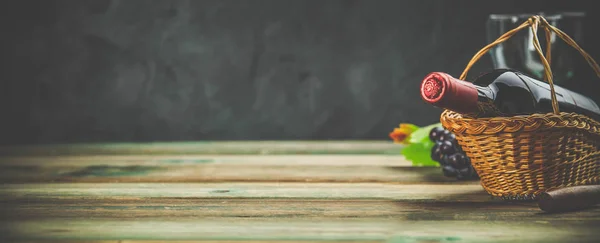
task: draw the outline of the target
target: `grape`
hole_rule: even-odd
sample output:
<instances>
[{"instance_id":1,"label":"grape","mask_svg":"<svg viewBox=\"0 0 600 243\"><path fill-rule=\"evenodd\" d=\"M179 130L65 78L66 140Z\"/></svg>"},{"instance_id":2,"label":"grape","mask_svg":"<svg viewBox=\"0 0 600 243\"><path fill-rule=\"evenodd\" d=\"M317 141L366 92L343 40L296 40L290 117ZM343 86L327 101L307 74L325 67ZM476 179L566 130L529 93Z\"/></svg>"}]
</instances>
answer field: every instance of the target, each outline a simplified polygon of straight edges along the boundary
<instances>
[{"instance_id":1,"label":"grape","mask_svg":"<svg viewBox=\"0 0 600 243\"><path fill-rule=\"evenodd\" d=\"M450 134L453 134L449 131L444 129L442 133L439 136L438 140L441 141L446 141L450 136Z\"/></svg>"},{"instance_id":2,"label":"grape","mask_svg":"<svg viewBox=\"0 0 600 243\"><path fill-rule=\"evenodd\" d=\"M444 129L440 127L435 127L432 129L431 130L429 134L429 137L431 141L438 141L440 136L445 129Z\"/></svg>"},{"instance_id":3,"label":"grape","mask_svg":"<svg viewBox=\"0 0 600 243\"><path fill-rule=\"evenodd\" d=\"M442 154L441 143L439 142L435 142L437 143L433 146L431 154L431 158L432 160L440 162L441 157L442 159L443 152Z\"/></svg>"},{"instance_id":4,"label":"grape","mask_svg":"<svg viewBox=\"0 0 600 243\"><path fill-rule=\"evenodd\" d=\"M472 167L466 167L462 169L459 169L457 174L456 175L456 179L461 180L467 180L473 178L474 178L474 171Z\"/></svg>"},{"instance_id":5,"label":"grape","mask_svg":"<svg viewBox=\"0 0 600 243\"><path fill-rule=\"evenodd\" d=\"M441 141L448 141L452 143L455 147L460 147L457 140L456 141L456 137L453 133L449 133L447 134L445 133L441 135L440 138Z\"/></svg>"},{"instance_id":6,"label":"grape","mask_svg":"<svg viewBox=\"0 0 600 243\"><path fill-rule=\"evenodd\" d=\"M449 177L453 177L457 176L457 171L454 167L447 165L442 167L444 169L442 169L444 176Z\"/></svg>"},{"instance_id":7,"label":"grape","mask_svg":"<svg viewBox=\"0 0 600 243\"><path fill-rule=\"evenodd\" d=\"M447 134L443 134L441 137L442 140L443 138L443 141L448 141L452 142L456 141L456 137L453 133L449 133Z\"/></svg>"},{"instance_id":8,"label":"grape","mask_svg":"<svg viewBox=\"0 0 600 243\"><path fill-rule=\"evenodd\" d=\"M449 164L456 168L463 168L467 167L467 160L465 155L461 153L456 153L449 156L448 159Z\"/></svg>"},{"instance_id":9,"label":"grape","mask_svg":"<svg viewBox=\"0 0 600 243\"><path fill-rule=\"evenodd\" d=\"M442 154L441 158L438 162L443 166L448 164L448 155Z\"/></svg>"},{"instance_id":10,"label":"grape","mask_svg":"<svg viewBox=\"0 0 600 243\"><path fill-rule=\"evenodd\" d=\"M439 162L441 166L444 176L456 178L458 180L469 180L479 178L476 172L472 167L470 159L464 152L458 143L455 135L451 132L442 128L433 128L429 135L431 140L435 142L435 143L431 151L431 156L432 160Z\"/></svg>"},{"instance_id":11,"label":"grape","mask_svg":"<svg viewBox=\"0 0 600 243\"><path fill-rule=\"evenodd\" d=\"M452 154L456 152L456 149L453 143L449 141L443 141L440 147L443 153L447 155L448 155Z\"/></svg>"}]
</instances>

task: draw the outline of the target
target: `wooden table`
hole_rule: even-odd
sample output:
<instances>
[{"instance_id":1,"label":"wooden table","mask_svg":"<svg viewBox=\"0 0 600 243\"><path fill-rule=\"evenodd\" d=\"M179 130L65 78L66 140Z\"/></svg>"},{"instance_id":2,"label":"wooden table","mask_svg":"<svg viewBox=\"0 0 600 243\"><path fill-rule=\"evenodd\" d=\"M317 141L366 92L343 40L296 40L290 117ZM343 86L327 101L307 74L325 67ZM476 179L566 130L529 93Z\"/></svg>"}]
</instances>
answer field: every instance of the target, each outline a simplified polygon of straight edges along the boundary
<instances>
[{"instance_id":1,"label":"wooden table","mask_svg":"<svg viewBox=\"0 0 600 243\"><path fill-rule=\"evenodd\" d=\"M25 147L5 147L0 149L0 234L2 239L32 242L47 240L78 240L88 242L149 242L155 240L191 241L284 242L327 241L350 242L600 242L600 208L561 214L545 214L533 203L511 203L491 198L476 181L462 182L443 177L440 169L431 167L413 167L399 155L399 146L386 141L342 142L263 142L230 142L76 145Z\"/></svg>"}]
</instances>

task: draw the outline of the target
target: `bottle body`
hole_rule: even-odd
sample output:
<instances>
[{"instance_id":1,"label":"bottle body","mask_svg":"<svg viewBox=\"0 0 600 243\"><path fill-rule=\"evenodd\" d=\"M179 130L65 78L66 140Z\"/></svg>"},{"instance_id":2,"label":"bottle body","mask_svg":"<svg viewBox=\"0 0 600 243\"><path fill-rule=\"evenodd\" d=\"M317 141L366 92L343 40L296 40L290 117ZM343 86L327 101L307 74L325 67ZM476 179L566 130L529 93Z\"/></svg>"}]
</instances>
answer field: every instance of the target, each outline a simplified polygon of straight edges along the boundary
<instances>
[{"instance_id":1,"label":"bottle body","mask_svg":"<svg viewBox=\"0 0 600 243\"><path fill-rule=\"evenodd\" d=\"M447 74L437 72L429 74L423 81L421 88L422 98L427 102L438 107L451 110L472 117L482 117L527 115L537 113L553 113L551 91L549 84L532 78L519 72L503 69L498 69L480 76L472 83L456 79ZM600 120L600 109L596 103L589 98L574 92L555 85L555 92L560 112L572 112L585 115L596 120Z\"/></svg>"}]
</instances>

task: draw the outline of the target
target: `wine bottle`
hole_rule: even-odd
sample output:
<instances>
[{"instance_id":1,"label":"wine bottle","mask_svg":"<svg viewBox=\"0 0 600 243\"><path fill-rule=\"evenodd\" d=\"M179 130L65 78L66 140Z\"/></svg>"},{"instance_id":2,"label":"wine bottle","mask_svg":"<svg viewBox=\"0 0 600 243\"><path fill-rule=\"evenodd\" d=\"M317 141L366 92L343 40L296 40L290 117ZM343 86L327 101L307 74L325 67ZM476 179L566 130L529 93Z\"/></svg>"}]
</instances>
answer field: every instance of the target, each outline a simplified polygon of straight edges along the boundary
<instances>
[{"instance_id":1,"label":"wine bottle","mask_svg":"<svg viewBox=\"0 0 600 243\"><path fill-rule=\"evenodd\" d=\"M550 85L530 77L518 71L507 69L497 69L477 77L473 83L457 79L446 73L440 72L432 72L425 77L421 85L421 95L423 100L437 107L454 111L469 117L484 117L526 115L537 113L553 113ZM596 103L588 97L558 86L554 85L555 92L560 111L578 113L600 121L600 109Z\"/></svg>"}]
</instances>

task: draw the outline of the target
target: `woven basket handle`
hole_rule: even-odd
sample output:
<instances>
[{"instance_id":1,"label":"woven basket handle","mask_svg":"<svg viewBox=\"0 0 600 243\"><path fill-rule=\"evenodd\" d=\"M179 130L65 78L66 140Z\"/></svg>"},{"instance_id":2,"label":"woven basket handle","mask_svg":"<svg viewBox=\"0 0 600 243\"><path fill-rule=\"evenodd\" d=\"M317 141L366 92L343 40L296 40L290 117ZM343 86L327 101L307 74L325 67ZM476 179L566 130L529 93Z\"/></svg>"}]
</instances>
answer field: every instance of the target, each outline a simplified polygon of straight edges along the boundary
<instances>
[{"instance_id":1,"label":"woven basket handle","mask_svg":"<svg viewBox=\"0 0 600 243\"><path fill-rule=\"evenodd\" d=\"M559 114L559 109L554 87L552 71L550 67L551 55L551 31L553 32L567 43L578 51L585 59L599 77L600 77L600 68L594 59L579 46L574 40L561 30L549 24L546 19L541 16L537 15L531 17L516 28L507 32L494 41L486 46L476 53L467 65L460 77L461 80L466 80L467 73L474 64L493 47L507 40L519 31L528 27L530 28L533 34L533 45L539 55L544 67L544 80L549 83L551 90L552 106L554 114ZM537 35L537 31L540 26L545 29L546 47L546 55L543 54Z\"/></svg>"}]
</instances>

